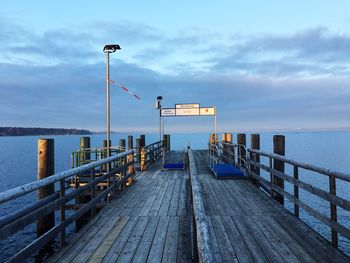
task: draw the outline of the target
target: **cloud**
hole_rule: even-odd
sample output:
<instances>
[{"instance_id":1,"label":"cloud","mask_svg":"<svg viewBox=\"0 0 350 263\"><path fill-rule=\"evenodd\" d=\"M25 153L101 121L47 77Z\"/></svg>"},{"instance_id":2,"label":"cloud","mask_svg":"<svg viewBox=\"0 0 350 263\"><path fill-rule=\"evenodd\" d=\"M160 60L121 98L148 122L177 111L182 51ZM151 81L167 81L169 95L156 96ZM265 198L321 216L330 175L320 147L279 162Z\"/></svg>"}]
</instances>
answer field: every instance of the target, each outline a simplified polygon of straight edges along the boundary
<instances>
[{"instance_id":1,"label":"cloud","mask_svg":"<svg viewBox=\"0 0 350 263\"><path fill-rule=\"evenodd\" d=\"M216 106L218 110L218 127L223 130L258 128L329 127L349 126L350 77L347 61L349 36L332 33L322 27L303 31L290 35L265 35L253 37L236 34L234 39L217 33L194 29L184 30L175 35L168 36L157 29L144 25L123 22L117 23L91 23L85 27L53 29L40 34L16 25L4 24L0 29L0 85L0 126L16 126L71 127L103 130L105 125L105 58L100 48L111 39L121 39L122 51L111 58L111 78L129 88L142 98L140 102L117 87L111 85L112 130L157 130L158 115L154 107L155 98L161 94L164 98L163 106L173 107L175 103L199 103L203 106ZM168 130L207 131L212 129L212 119L179 118L166 120Z\"/></svg>"},{"instance_id":2,"label":"cloud","mask_svg":"<svg viewBox=\"0 0 350 263\"><path fill-rule=\"evenodd\" d=\"M348 62L350 58L350 36L343 34L338 34L330 32L327 28L321 27L306 30L287 36L265 34L259 37L253 37L232 45L228 48L229 52L219 58L214 58L215 65L213 68L217 71L236 72L240 72L252 74L265 74L275 76L306 75L324 75L328 74L337 75L343 75L348 74L350 70Z\"/></svg>"}]
</instances>

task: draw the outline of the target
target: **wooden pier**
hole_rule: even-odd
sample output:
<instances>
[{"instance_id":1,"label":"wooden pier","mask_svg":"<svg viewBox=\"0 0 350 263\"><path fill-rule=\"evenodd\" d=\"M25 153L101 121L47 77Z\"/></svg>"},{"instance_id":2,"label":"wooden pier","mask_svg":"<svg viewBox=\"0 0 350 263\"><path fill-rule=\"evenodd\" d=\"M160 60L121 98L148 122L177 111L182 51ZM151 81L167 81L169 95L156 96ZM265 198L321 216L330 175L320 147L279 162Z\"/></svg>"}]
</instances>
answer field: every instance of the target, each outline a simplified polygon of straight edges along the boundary
<instances>
[{"instance_id":1,"label":"wooden pier","mask_svg":"<svg viewBox=\"0 0 350 263\"><path fill-rule=\"evenodd\" d=\"M59 221L54 222L30 244L11 258L9 262L21 262L59 236L60 248L48 258L48 262L350 262L350 258L338 249L338 234L349 239L350 229L337 221L337 207L350 211L350 201L336 195L335 179L350 183L350 176L284 158L284 138L274 137L275 154L259 151L259 135L252 135L252 148L246 148L245 134L238 134L239 144L232 143L232 136L225 135L220 143L215 135L210 138L209 150L170 151L164 158L165 151L170 150L170 138L146 146L144 140L138 139L137 149L125 148L125 143L110 157L101 159L94 149L85 148L74 158L79 165L70 170L0 193L0 204L57 183L60 191L50 194L28 206L0 218L0 238L4 239L25 226L42 222L46 215L59 210ZM330 206L330 218L299 200L299 188L327 201ZM330 227L332 240L327 240L299 219L300 208ZM301 169L313 171L329 178L329 192L323 190L299 180L298 176ZM242 177L221 180L215 169L215 163L234 166L242 171ZM66 229L68 225L78 221L85 217L92 218L87 224L66 239ZM184 162L185 169L165 170L161 158L169 163ZM283 206L285 197L294 203L293 213ZM293 184L294 195L284 190L284 181ZM290 176L284 172L284 165L292 165L294 174ZM74 213L66 215L67 207L74 207ZM269 172L270 180L259 174L264 171ZM104 169L110 164L110 172ZM86 202L78 202L83 196ZM267 164L260 159L267 158Z\"/></svg>"},{"instance_id":2,"label":"wooden pier","mask_svg":"<svg viewBox=\"0 0 350 263\"><path fill-rule=\"evenodd\" d=\"M190 174L189 170L181 171L162 171L158 163L147 171L143 172L136 177L137 182L125 191L121 192L115 200L92 221L70 240L69 244L51 258L49 262L192 262L193 251L197 244L193 244L191 237L191 231L197 231L192 228ZM278 203L256 187L253 183L247 180L217 180L209 172L207 163L208 151L194 151L195 163L202 190L202 197L208 228L211 262L349 262L349 258L335 248ZM183 153L171 152L173 157Z\"/></svg>"}]
</instances>

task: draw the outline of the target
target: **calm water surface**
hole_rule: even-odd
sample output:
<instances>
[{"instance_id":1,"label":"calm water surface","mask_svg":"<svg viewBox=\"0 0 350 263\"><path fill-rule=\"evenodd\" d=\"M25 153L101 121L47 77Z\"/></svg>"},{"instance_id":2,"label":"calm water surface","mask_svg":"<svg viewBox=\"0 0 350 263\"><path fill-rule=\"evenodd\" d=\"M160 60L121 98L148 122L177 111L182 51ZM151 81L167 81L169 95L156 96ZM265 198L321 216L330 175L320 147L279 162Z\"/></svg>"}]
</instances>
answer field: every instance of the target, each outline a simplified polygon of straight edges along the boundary
<instances>
[{"instance_id":1,"label":"calm water surface","mask_svg":"<svg viewBox=\"0 0 350 263\"><path fill-rule=\"evenodd\" d=\"M286 157L350 174L350 132L301 132L299 133L280 133L286 136ZM37 140L42 137L34 136L24 137L0 137L0 192L36 180L37 168ZM55 173L69 169L71 164L70 154L79 148L79 136L44 136L55 139ZM34 226L29 226L11 238L0 242L0 262L5 261L10 255L30 242L35 236ZM202 134L175 134L171 136L171 149L179 150L184 149L188 143L195 149L206 149L209 134ZM315 197L304 191L300 190L300 198L305 202L324 214L329 216L329 204ZM328 191L328 178L301 170L299 175L300 179ZM35 193L0 207L0 216L26 205L35 198ZM301 210L301 218L327 238L331 237L329 229ZM273 133L261 133L261 149L268 152L272 152L272 141ZM350 185L337 180L337 194L349 200ZM350 227L350 213L338 208L338 218L341 223ZM91 135L91 147L100 147L105 135ZM340 247L350 255L350 243L340 236ZM112 145L117 145L121 137L127 139L127 134L111 134ZM146 145L159 140L158 134L148 134L146 138ZM286 182L285 186L286 190L292 193L293 187ZM294 205L286 201L286 207L292 211ZM286 166L286 172L292 175L292 167ZM247 145L250 146L250 135L247 133ZM140 134L131 134L136 138ZM264 172L261 176L268 177ZM268 159L261 161L267 163Z\"/></svg>"}]
</instances>

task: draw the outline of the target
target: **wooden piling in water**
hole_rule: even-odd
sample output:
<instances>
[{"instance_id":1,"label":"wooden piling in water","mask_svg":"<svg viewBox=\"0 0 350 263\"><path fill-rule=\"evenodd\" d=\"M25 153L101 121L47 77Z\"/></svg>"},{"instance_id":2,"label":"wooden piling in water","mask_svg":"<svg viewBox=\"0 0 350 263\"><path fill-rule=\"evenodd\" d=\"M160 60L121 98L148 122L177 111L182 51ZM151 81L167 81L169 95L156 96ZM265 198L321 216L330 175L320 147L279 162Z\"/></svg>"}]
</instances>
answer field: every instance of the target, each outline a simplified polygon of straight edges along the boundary
<instances>
[{"instance_id":1,"label":"wooden piling in water","mask_svg":"<svg viewBox=\"0 0 350 263\"><path fill-rule=\"evenodd\" d=\"M246 156L246 148L245 150L246 144L246 134L242 133L238 133L240 134L237 134L238 154L238 165L241 166L245 164Z\"/></svg>"},{"instance_id":2,"label":"wooden piling in water","mask_svg":"<svg viewBox=\"0 0 350 263\"><path fill-rule=\"evenodd\" d=\"M124 152L126 148L126 143L125 139L120 139L119 141L119 145L121 149L121 152Z\"/></svg>"},{"instance_id":3,"label":"wooden piling in water","mask_svg":"<svg viewBox=\"0 0 350 263\"><path fill-rule=\"evenodd\" d=\"M146 146L146 140L145 135L140 135L141 144L141 148L142 147Z\"/></svg>"},{"instance_id":4,"label":"wooden piling in water","mask_svg":"<svg viewBox=\"0 0 350 263\"><path fill-rule=\"evenodd\" d=\"M167 136L165 133L163 136L163 146L165 153L167 150Z\"/></svg>"},{"instance_id":5,"label":"wooden piling in water","mask_svg":"<svg viewBox=\"0 0 350 263\"><path fill-rule=\"evenodd\" d=\"M251 148L256 150L260 150L260 135L258 134L251 134ZM250 153L250 159L258 163L260 163L260 155L252 153ZM260 176L260 168L255 166L252 166L251 169L256 175ZM259 180L257 179L253 179L253 183L257 185L259 184Z\"/></svg>"},{"instance_id":6,"label":"wooden piling in water","mask_svg":"<svg viewBox=\"0 0 350 263\"><path fill-rule=\"evenodd\" d=\"M54 174L54 139L38 139L38 173L37 178L38 180L43 179L50 176ZM55 223L55 216L54 211L40 218L37 222L37 237L41 236L54 227ZM51 195L54 194L54 183L49 185L41 188L37 190L37 199L39 200Z\"/></svg>"},{"instance_id":7,"label":"wooden piling in water","mask_svg":"<svg viewBox=\"0 0 350 263\"><path fill-rule=\"evenodd\" d=\"M90 160L91 156L90 152L86 152L83 150L91 148L90 147L90 137L85 136L80 138L80 150L81 152L79 158L79 162L82 164L84 164L86 160Z\"/></svg>"},{"instance_id":8,"label":"wooden piling in water","mask_svg":"<svg viewBox=\"0 0 350 263\"><path fill-rule=\"evenodd\" d=\"M141 139L136 139L136 152L137 160L139 163L140 165L141 161L141 153L142 143Z\"/></svg>"},{"instance_id":9,"label":"wooden piling in water","mask_svg":"<svg viewBox=\"0 0 350 263\"><path fill-rule=\"evenodd\" d=\"M128 149L133 149L133 137L134 136L130 135L128 137Z\"/></svg>"},{"instance_id":10,"label":"wooden piling in water","mask_svg":"<svg viewBox=\"0 0 350 263\"><path fill-rule=\"evenodd\" d=\"M170 146L170 134L164 134L163 136L164 148L166 151L166 152L170 151L171 147Z\"/></svg>"},{"instance_id":11,"label":"wooden piling in water","mask_svg":"<svg viewBox=\"0 0 350 263\"><path fill-rule=\"evenodd\" d=\"M106 149L102 151L102 158L106 158L107 156L107 140L103 140L103 148ZM103 170L107 170L107 165L103 165L102 168ZM112 147L111 139L109 143L110 147Z\"/></svg>"},{"instance_id":12,"label":"wooden piling in water","mask_svg":"<svg viewBox=\"0 0 350 263\"><path fill-rule=\"evenodd\" d=\"M285 156L285 136L281 135L274 135L273 138L273 143L274 153L283 156ZM283 173L284 173L285 167L284 162L274 159L273 164L274 169ZM284 189L284 180L278 177L273 175L272 182L276 186L281 188ZM275 200L276 200L283 205L284 203L284 196L274 191L273 196Z\"/></svg>"}]
</instances>

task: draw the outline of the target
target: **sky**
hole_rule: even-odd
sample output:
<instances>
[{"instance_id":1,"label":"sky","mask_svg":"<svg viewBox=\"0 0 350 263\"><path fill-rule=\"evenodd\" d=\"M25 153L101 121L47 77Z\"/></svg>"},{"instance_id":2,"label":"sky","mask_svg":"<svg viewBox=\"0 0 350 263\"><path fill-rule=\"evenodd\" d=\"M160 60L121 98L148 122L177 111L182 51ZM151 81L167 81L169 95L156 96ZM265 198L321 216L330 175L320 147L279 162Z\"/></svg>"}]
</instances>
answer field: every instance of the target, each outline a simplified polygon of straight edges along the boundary
<instances>
[{"instance_id":1,"label":"sky","mask_svg":"<svg viewBox=\"0 0 350 263\"><path fill-rule=\"evenodd\" d=\"M313 130L350 129L350 1L298 1L236 1L232 0L212 1L195 0L189 1L102 1L60 1L26 1L12 0L1 2L0 18L0 126L81 128L96 131L104 131L106 124L106 58L102 50L105 44L119 44L122 49L110 55L110 70L111 78L137 94L142 100L136 99L115 86L111 85L111 130L123 132L156 132L158 128L158 113L155 107L156 96L163 96L162 107L173 107L177 103L200 103L201 107L212 106L217 107L217 119L218 131ZM178 117L165 119L165 132L208 132L213 130L213 117Z\"/></svg>"}]
</instances>

